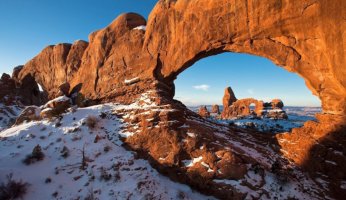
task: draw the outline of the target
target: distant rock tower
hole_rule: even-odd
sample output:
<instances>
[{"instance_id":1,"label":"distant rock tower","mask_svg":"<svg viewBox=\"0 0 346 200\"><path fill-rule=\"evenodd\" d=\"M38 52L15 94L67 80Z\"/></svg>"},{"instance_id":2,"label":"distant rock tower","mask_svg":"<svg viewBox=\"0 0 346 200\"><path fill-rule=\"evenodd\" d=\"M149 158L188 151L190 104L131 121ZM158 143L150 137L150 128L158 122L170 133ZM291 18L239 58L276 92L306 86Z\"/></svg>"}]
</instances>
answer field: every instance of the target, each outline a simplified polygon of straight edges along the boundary
<instances>
[{"instance_id":1,"label":"distant rock tower","mask_svg":"<svg viewBox=\"0 0 346 200\"><path fill-rule=\"evenodd\" d=\"M225 90L223 98L223 103L224 109L226 109L233 104L233 103L237 101L237 98L236 98L234 93L231 87L227 87Z\"/></svg>"}]
</instances>

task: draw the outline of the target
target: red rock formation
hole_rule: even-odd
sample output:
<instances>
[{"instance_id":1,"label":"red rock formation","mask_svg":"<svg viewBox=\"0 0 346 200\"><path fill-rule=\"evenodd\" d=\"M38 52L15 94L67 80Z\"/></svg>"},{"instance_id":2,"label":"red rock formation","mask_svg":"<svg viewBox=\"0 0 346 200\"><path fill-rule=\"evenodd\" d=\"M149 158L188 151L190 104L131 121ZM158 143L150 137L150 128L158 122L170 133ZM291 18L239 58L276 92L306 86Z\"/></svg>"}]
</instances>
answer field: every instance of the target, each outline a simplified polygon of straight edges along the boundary
<instances>
[{"instance_id":1,"label":"red rock formation","mask_svg":"<svg viewBox=\"0 0 346 200\"><path fill-rule=\"evenodd\" d=\"M15 79L14 79L7 74L3 74L1 77L0 82L0 102L4 103L7 105L17 105L21 104L28 105L39 105L43 103L44 101L44 97L39 90L38 86L34 78L30 75L25 76L21 81L20 83L16 82Z\"/></svg>"},{"instance_id":2,"label":"red rock formation","mask_svg":"<svg viewBox=\"0 0 346 200\"><path fill-rule=\"evenodd\" d=\"M201 106L198 111L198 114L202 117L210 117L210 113L207 108L206 106Z\"/></svg>"},{"instance_id":3,"label":"red rock formation","mask_svg":"<svg viewBox=\"0 0 346 200\"><path fill-rule=\"evenodd\" d=\"M212 106L212 108L211 113L218 114L220 114L220 110L219 105L216 105L216 104Z\"/></svg>"},{"instance_id":4,"label":"red rock formation","mask_svg":"<svg viewBox=\"0 0 346 200\"><path fill-rule=\"evenodd\" d=\"M35 106L28 106L23 110L16 120L15 125L18 125L26 121L28 122L30 121L39 120L40 118L40 113L41 109L39 107Z\"/></svg>"},{"instance_id":5,"label":"red rock formation","mask_svg":"<svg viewBox=\"0 0 346 200\"><path fill-rule=\"evenodd\" d=\"M70 84L67 82L64 83L59 86L60 93L59 91L60 96L66 95L64 96L69 96L70 88Z\"/></svg>"},{"instance_id":6,"label":"red rock formation","mask_svg":"<svg viewBox=\"0 0 346 200\"><path fill-rule=\"evenodd\" d=\"M231 105L227 108L223 110L221 117L224 119L229 119L238 117L243 116L253 115L262 116L264 106L263 105L263 101L259 101L255 99L251 98L247 98L245 99L241 99L236 101ZM253 110L252 111L250 107L252 104L256 105L255 106L255 109Z\"/></svg>"},{"instance_id":7,"label":"red rock formation","mask_svg":"<svg viewBox=\"0 0 346 200\"><path fill-rule=\"evenodd\" d=\"M342 30L346 26L341 23L343 14L342 1L327 2L320 0L310 4L308 0L292 3L279 4L272 0L268 0L257 2L232 2L226 1L211 3L207 0L197 1L179 1L171 0L159 2L150 15L146 31L133 29L137 26L146 24L144 18L135 14L126 14L119 17L106 28L91 34L89 38L91 44L79 41L72 45L62 44L48 47L26 65L19 75L19 79L23 79L26 74L30 73L34 75L41 85L45 86L51 97L55 95L57 86L66 81L71 82L73 86L83 82L82 92L89 98L107 99L123 96L123 91L134 91L134 95L141 92L152 83L151 88L155 88L158 84L169 92L171 97L174 93L173 80L182 71L201 58L226 51L249 53L265 57L288 70L297 73L302 76L313 93L321 98L324 112L334 114L344 114L346 109L345 70L341 67L344 60L342 43L336 41L332 38L344 38ZM141 77L141 84L135 88L131 87L123 87L125 81L137 77ZM66 75L67 65L78 71L76 76ZM178 21L171 21L171 15L180 17ZM320 52L328 52L322 57L316 57ZM315 48L322 45L325 49ZM326 34L330 37L321 37ZM120 54L127 51L126 55ZM337 51L341 53L330 53Z\"/></svg>"},{"instance_id":8,"label":"red rock formation","mask_svg":"<svg viewBox=\"0 0 346 200\"><path fill-rule=\"evenodd\" d=\"M272 109L282 109L284 106L283 102L281 101L283 100L277 99L273 99L271 102Z\"/></svg>"},{"instance_id":9,"label":"red rock formation","mask_svg":"<svg viewBox=\"0 0 346 200\"><path fill-rule=\"evenodd\" d=\"M223 98L223 105L224 109L226 109L230 106L236 101L237 101L237 99L234 94L233 89L232 91L231 87L227 87L225 90Z\"/></svg>"}]
</instances>

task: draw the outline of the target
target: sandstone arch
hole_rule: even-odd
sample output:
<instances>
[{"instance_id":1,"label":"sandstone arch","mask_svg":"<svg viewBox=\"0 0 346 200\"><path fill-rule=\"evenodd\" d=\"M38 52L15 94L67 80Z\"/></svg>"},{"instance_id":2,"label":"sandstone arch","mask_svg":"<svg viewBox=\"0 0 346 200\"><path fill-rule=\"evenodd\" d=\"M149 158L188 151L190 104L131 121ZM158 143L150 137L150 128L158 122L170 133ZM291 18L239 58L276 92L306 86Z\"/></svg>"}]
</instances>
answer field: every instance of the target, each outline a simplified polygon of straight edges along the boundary
<instances>
[{"instance_id":1,"label":"sandstone arch","mask_svg":"<svg viewBox=\"0 0 346 200\"><path fill-rule=\"evenodd\" d=\"M253 98L244 98L246 99L241 99L234 102L231 106L227 107L224 107L224 109L221 116L222 118L226 119L239 116L247 116L251 114L251 111L250 106L253 104L255 107L254 114L255 112L257 116L262 116L262 111L263 113L264 105L263 107L264 102L262 101L257 100Z\"/></svg>"},{"instance_id":2,"label":"sandstone arch","mask_svg":"<svg viewBox=\"0 0 346 200\"><path fill-rule=\"evenodd\" d=\"M122 92L113 92L114 88L123 90L123 78L132 78L138 76L149 82L157 81L163 83L170 88L170 97L174 91L173 81L178 74L200 59L205 57L224 52L239 52L252 54L268 58L278 65L303 77L310 90L322 100L323 112L333 114L345 114L346 103L346 70L342 67L345 62L344 41L345 19L345 1L306 0L293 3L284 0L248 1L222 0L213 2L206 0L197 1L177 0L159 1L149 17L147 31L134 30L135 26L146 25L144 18L138 15L131 13L120 16L106 28L89 35L89 43L78 41L73 44L61 44L48 47L26 65L19 77L24 77L26 73L35 73L39 83L50 91L50 97L55 94L52 90L63 81L68 81L75 85L84 81L83 91L90 97L101 99L122 96Z\"/></svg>"},{"instance_id":3,"label":"sandstone arch","mask_svg":"<svg viewBox=\"0 0 346 200\"><path fill-rule=\"evenodd\" d=\"M148 31L153 34L146 34L146 44L150 52L158 52L162 63L161 74L167 84L171 85L172 80L181 72L200 59L205 57L224 52L239 52L252 54L268 58L278 65L303 77L310 90L321 99L324 113L345 114L345 88L346 84L343 77L346 75L340 64L345 62L342 44L333 38L342 38L341 33L337 31L333 33L328 31L325 24L328 23L329 28L333 27L340 30L345 30L345 24L340 17L345 14L339 8L345 7L345 3L338 1L331 2L323 1L302 1L291 4L287 1L267 1L219 1L213 3L209 1L171 1L158 4L151 15L148 24ZM331 53L338 50L339 55ZM169 24L162 28L161 24ZM333 13L331 17L327 13ZM152 38L158 38L155 42ZM341 29L336 27L340 25Z\"/></svg>"}]
</instances>

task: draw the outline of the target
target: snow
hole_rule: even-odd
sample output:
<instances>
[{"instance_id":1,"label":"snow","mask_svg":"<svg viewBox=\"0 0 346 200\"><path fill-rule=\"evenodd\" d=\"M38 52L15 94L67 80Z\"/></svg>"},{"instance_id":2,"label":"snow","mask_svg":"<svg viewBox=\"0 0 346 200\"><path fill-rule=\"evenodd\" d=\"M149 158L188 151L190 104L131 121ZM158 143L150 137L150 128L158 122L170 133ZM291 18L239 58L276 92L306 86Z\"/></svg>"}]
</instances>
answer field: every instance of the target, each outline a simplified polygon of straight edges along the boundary
<instances>
[{"instance_id":1,"label":"snow","mask_svg":"<svg viewBox=\"0 0 346 200\"><path fill-rule=\"evenodd\" d=\"M337 163L329 160L325 160L325 162L333 165L337 165Z\"/></svg>"},{"instance_id":2,"label":"snow","mask_svg":"<svg viewBox=\"0 0 346 200\"><path fill-rule=\"evenodd\" d=\"M133 84L139 81L140 80L139 77L134 77L136 78L129 79L125 79L124 83L129 85L132 84Z\"/></svg>"},{"instance_id":3,"label":"snow","mask_svg":"<svg viewBox=\"0 0 346 200\"><path fill-rule=\"evenodd\" d=\"M0 104L0 131L5 129L11 126L15 121L17 117L18 116L19 116L23 109L23 107L21 106L7 106L1 103Z\"/></svg>"},{"instance_id":4,"label":"snow","mask_svg":"<svg viewBox=\"0 0 346 200\"><path fill-rule=\"evenodd\" d=\"M233 186L237 191L246 195L244 199L323 199L318 192L312 196L304 191L306 190L312 190L317 187L313 183L306 180L302 180L301 182L289 181L285 183L280 182L275 175L269 172L264 172L264 178L257 174L252 171L248 171L244 179L238 180L218 179L214 179L214 182ZM262 190L256 191L252 189L258 187L262 184ZM251 187L248 186L251 185ZM269 196L266 195L269 194Z\"/></svg>"},{"instance_id":5,"label":"snow","mask_svg":"<svg viewBox=\"0 0 346 200\"><path fill-rule=\"evenodd\" d=\"M195 133L187 132L187 135L192 138L195 138L196 137Z\"/></svg>"},{"instance_id":6,"label":"snow","mask_svg":"<svg viewBox=\"0 0 346 200\"><path fill-rule=\"evenodd\" d=\"M138 26L132 29L136 30L141 30L146 31L146 26L144 25L140 25L142 26Z\"/></svg>"},{"instance_id":7,"label":"snow","mask_svg":"<svg viewBox=\"0 0 346 200\"><path fill-rule=\"evenodd\" d=\"M194 158L192 159L194 160L184 160L182 161L186 167L191 167L195 165L196 163L200 162L203 158L201 155L200 157Z\"/></svg>"},{"instance_id":8,"label":"snow","mask_svg":"<svg viewBox=\"0 0 346 200\"><path fill-rule=\"evenodd\" d=\"M64 102L72 100L71 99L65 96L60 96L47 102L43 107L43 108L47 108L48 106L46 105L52 104L54 102Z\"/></svg>"},{"instance_id":9,"label":"snow","mask_svg":"<svg viewBox=\"0 0 346 200\"><path fill-rule=\"evenodd\" d=\"M42 86L38 83L37 84L40 92L43 92L44 91Z\"/></svg>"},{"instance_id":10,"label":"snow","mask_svg":"<svg viewBox=\"0 0 346 200\"><path fill-rule=\"evenodd\" d=\"M341 181L340 186L340 188L346 190L346 181Z\"/></svg>"},{"instance_id":11,"label":"snow","mask_svg":"<svg viewBox=\"0 0 346 200\"><path fill-rule=\"evenodd\" d=\"M127 150L122 146L121 131L126 125L112 113L120 109L129 108L129 106L114 104L104 104L85 108L81 108L63 115L61 121L57 119L50 121L45 120L25 123L0 132L0 180L4 180L6 174L13 173L15 180L22 180L30 184L28 191L24 198L29 200L44 199L52 199L55 192L57 199L83 199L93 192L96 199L176 199L183 194L188 199L214 199L195 192L188 186L174 182L161 175L145 160L136 158L136 153ZM36 162L30 165L25 165L22 161L38 143L41 147L45 156L44 160ZM99 118L97 127L91 130L85 124L86 116L94 116ZM83 148L85 152L87 166L81 170ZM68 150L69 154L65 159L61 153L65 146ZM105 119L97 117L102 113L108 113ZM110 175L110 180L106 180L103 175ZM95 144L95 138L97 134L100 139ZM203 158L198 158L193 160L198 163ZM50 178L51 182L45 182ZM57 126L58 121L61 125Z\"/></svg>"}]
</instances>

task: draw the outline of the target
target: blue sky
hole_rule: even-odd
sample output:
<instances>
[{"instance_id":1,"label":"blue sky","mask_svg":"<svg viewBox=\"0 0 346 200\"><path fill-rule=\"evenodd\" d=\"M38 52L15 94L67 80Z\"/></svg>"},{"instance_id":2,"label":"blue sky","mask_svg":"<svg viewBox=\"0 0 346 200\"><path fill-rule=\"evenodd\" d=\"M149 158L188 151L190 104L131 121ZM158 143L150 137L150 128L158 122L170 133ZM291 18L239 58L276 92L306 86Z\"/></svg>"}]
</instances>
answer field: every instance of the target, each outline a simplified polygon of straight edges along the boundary
<instances>
[{"instance_id":1,"label":"blue sky","mask_svg":"<svg viewBox=\"0 0 346 200\"><path fill-rule=\"evenodd\" d=\"M269 60L265 58L246 54L232 53L224 53L218 55L205 58L199 61L179 75L175 81L176 89L176 93L175 98L182 101L187 105L201 105L222 104L222 99L225 87L231 86L235 94L238 99L252 97L266 101L276 98L282 99L285 105L294 106L320 106L320 100L315 96L313 96L306 86L303 79L296 74L289 72L282 68L275 65Z\"/></svg>"},{"instance_id":2,"label":"blue sky","mask_svg":"<svg viewBox=\"0 0 346 200\"><path fill-rule=\"evenodd\" d=\"M87 40L90 33L106 26L120 14L126 12L137 12L146 18L157 1L153 0L104 0L100 1L90 0L0 0L0 72L11 73L13 66L24 64L40 52L47 45L65 42L71 43L79 39ZM238 98L251 97L267 100L277 97L283 99L286 105L320 106L320 102L305 86L303 79L280 68L263 58L242 54L227 53L203 59L179 75L176 81L176 98L189 105L221 103L224 88L228 85L232 87Z\"/></svg>"}]
</instances>

